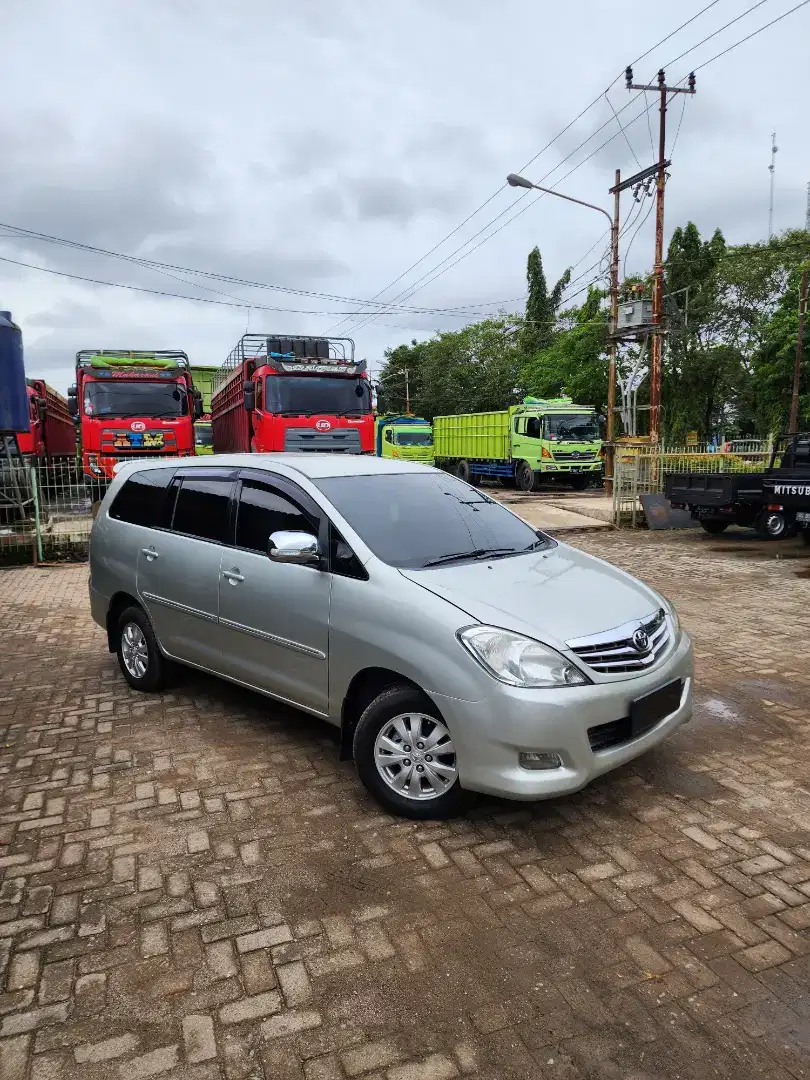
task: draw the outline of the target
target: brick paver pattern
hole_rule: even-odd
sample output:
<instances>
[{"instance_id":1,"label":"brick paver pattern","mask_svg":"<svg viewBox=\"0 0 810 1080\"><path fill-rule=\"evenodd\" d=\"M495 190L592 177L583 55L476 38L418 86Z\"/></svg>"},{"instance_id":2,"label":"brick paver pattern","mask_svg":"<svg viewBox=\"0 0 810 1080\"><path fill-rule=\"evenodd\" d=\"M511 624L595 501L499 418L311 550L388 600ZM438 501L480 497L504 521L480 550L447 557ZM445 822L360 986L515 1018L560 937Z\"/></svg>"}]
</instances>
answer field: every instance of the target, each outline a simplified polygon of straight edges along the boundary
<instances>
[{"instance_id":1,"label":"brick paver pattern","mask_svg":"<svg viewBox=\"0 0 810 1080\"><path fill-rule=\"evenodd\" d=\"M442 1080L464 1076L501 1078L805 1077L810 1069L810 587L796 567L809 565L704 536L602 533L569 539L641 576L674 601L695 641L698 667L696 719L666 744L573 797L528 805L478 799L463 818L446 823L414 823L385 816L365 795L349 762L340 763L332 728L215 679L185 671L162 696L142 696L128 689L87 611L87 566L0 571L0 1076L5 1080L134 1080L154 1076L200 1080Z\"/></svg>"}]
</instances>

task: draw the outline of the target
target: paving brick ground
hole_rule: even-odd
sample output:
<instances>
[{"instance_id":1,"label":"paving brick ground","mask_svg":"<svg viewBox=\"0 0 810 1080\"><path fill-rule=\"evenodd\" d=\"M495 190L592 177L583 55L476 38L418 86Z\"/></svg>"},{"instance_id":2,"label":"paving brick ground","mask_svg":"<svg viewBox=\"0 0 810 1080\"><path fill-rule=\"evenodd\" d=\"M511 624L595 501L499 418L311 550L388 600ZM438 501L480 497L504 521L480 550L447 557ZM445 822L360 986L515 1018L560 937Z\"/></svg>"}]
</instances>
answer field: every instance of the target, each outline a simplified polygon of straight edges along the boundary
<instances>
[{"instance_id":1,"label":"paving brick ground","mask_svg":"<svg viewBox=\"0 0 810 1080\"><path fill-rule=\"evenodd\" d=\"M487 800L454 822L418 824L387 818L365 797L349 763L340 764L330 729L214 680L188 673L160 698L129 691L86 611L86 566L0 572L0 1075L3 1080L135 1080L150 1077L238 1080L441 1080L455 1078L803 1078L810 1070L810 623L810 563L791 541L777 549L737 536L598 533L570 539L641 575L676 602L697 645L699 706L695 721L663 747L573 797L527 807Z\"/></svg>"}]
</instances>

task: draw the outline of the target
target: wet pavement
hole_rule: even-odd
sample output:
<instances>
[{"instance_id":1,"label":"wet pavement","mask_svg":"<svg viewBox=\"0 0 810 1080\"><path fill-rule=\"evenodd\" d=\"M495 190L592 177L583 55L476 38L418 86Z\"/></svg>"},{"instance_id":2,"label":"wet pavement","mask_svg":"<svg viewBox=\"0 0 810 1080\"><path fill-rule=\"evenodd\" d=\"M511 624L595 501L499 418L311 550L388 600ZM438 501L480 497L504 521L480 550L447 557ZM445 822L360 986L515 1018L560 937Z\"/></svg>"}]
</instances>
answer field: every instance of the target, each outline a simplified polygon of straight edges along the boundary
<instances>
[{"instance_id":1,"label":"wet pavement","mask_svg":"<svg viewBox=\"0 0 810 1080\"><path fill-rule=\"evenodd\" d=\"M419 824L388 818L363 794L350 763L339 763L333 729L217 680L188 672L160 697L141 696L128 689L86 609L87 566L0 571L0 735L0 1076L5 1080L127 1080L153 1076L199 1080L441 1080L464 1076L487 1078L801 1078L810 1074L810 554L797 540L771 545L735 529L723 535L597 532L568 535L567 540L639 575L674 601L696 645L697 705L695 719L664 745L572 797L528 806L481 798L455 822Z\"/></svg>"}]
</instances>

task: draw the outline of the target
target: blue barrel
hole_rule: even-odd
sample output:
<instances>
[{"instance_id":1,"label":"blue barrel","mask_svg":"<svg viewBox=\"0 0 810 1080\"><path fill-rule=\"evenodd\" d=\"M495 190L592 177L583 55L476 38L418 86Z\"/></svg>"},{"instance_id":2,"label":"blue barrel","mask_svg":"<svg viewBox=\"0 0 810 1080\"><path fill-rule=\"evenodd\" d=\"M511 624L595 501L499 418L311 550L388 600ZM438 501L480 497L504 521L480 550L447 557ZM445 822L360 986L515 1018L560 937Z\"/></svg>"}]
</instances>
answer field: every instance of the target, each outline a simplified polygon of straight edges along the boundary
<instances>
[{"instance_id":1,"label":"blue barrel","mask_svg":"<svg viewBox=\"0 0 810 1080\"><path fill-rule=\"evenodd\" d=\"M20 328L13 323L10 312L0 310L0 434L29 432L30 428L29 408L24 366L22 334Z\"/></svg>"}]
</instances>

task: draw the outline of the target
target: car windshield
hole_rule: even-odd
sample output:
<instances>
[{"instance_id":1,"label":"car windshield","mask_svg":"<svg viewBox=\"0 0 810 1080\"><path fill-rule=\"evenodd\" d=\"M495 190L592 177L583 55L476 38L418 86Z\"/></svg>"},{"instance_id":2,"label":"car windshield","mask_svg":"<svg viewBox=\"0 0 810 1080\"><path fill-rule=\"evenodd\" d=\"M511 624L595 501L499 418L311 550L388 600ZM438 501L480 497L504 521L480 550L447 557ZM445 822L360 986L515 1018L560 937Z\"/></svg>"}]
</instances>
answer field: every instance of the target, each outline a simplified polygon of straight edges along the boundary
<instances>
[{"instance_id":1,"label":"car windshield","mask_svg":"<svg viewBox=\"0 0 810 1080\"><path fill-rule=\"evenodd\" d=\"M85 383L83 406L85 415L99 417L139 417L150 418L186 416L189 412L188 397L184 386L175 382L165 381L130 381L113 379Z\"/></svg>"},{"instance_id":2,"label":"car windshield","mask_svg":"<svg viewBox=\"0 0 810 1080\"><path fill-rule=\"evenodd\" d=\"M433 445L433 440L431 432L427 431L398 431L395 436L395 440L398 445L405 446L427 447Z\"/></svg>"},{"instance_id":3,"label":"car windshield","mask_svg":"<svg viewBox=\"0 0 810 1080\"><path fill-rule=\"evenodd\" d=\"M268 376L265 381L266 393L266 408L273 413L293 412L298 413L340 415L349 413L363 415L371 412L370 386L367 380L343 377L297 376Z\"/></svg>"},{"instance_id":4,"label":"car windshield","mask_svg":"<svg viewBox=\"0 0 810 1080\"><path fill-rule=\"evenodd\" d=\"M418 569L433 565L461 563L479 558L515 555L553 545L554 541L540 534L489 496L438 470L415 473L366 475L323 478L314 482L377 557L389 565L399 568Z\"/></svg>"},{"instance_id":5,"label":"car windshield","mask_svg":"<svg viewBox=\"0 0 810 1080\"><path fill-rule=\"evenodd\" d=\"M195 425L195 441L196 445L205 447L213 445L212 430L210 426L203 426Z\"/></svg>"},{"instance_id":6,"label":"car windshield","mask_svg":"<svg viewBox=\"0 0 810 1080\"><path fill-rule=\"evenodd\" d=\"M599 424L595 413L589 414L558 414L546 415L545 424L547 436L559 440L596 441L600 439Z\"/></svg>"}]
</instances>

